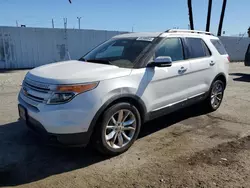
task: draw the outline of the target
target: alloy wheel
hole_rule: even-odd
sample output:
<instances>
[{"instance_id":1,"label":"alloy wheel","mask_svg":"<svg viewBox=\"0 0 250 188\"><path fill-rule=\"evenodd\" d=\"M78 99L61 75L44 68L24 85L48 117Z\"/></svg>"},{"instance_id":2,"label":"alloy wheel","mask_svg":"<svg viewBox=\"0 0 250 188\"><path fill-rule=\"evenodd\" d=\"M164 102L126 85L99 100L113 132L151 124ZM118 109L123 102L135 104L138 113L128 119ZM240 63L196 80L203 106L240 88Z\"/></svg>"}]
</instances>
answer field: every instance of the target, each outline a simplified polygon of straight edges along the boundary
<instances>
[{"instance_id":1,"label":"alloy wheel","mask_svg":"<svg viewBox=\"0 0 250 188\"><path fill-rule=\"evenodd\" d=\"M214 109L218 108L222 100L223 96L223 85L219 82L218 82L213 86L211 94L211 101L210 99L211 104Z\"/></svg>"},{"instance_id":2,"label":"alloy wheel","mask_svg":"<svg viewBox=\"0 0 250 188\"><path fill-rule=\"evenodd\" d=\"M131 111L127 109L122 109L113 114L106 125L105 134L105 139L107 143L110 147L114 149L118 149L123 147L127 145L132 139L135 133L137 125L136 118L132 111Z\"/></svg>"}]
</instances>

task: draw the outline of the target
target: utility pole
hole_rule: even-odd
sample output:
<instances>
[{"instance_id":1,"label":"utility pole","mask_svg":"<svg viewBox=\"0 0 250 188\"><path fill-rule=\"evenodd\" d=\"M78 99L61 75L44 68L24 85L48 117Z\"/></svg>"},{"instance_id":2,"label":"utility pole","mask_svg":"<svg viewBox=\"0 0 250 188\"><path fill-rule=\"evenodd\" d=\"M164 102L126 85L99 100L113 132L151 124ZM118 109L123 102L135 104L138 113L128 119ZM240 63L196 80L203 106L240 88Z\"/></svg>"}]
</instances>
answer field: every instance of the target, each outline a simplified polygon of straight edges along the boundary
<instances>
[{"instance_id":1,"label":"utility pole","mask_svg":"<svg viewBox=\"0 0 250 188\"><path fill-rule=\"evenodd\" d=\"M64 29L67 29L67 18L63 18L64 22Z\"/></svg>"},{"instance_id":2,"label":"utility pole","mask_svg":"<svg viewBox=\"0 0 250 188\"><path fill-rule=\"evenodd\" d=\"M18 21L16 19L16 27L18 27Z\"/></svg>"},{"instance_id":3,"label":"utility pole","mask_svg":"<svg viewBox=\"0 0 250 188\"><path fill-rule=\"evenodd\" d=\"M80 30L81 18L83 17L77 17L78 21L78 24Z\"/></svg>"},{"instance_id":4,"label":"utility pole","mask_svg":"<svg viewBox=\"0 0 250 188\"><path fill-rule=\"evenodd\" d=\"M54 20L52 18L52 28L54 28Z\"/></svg>"}]
</instances>

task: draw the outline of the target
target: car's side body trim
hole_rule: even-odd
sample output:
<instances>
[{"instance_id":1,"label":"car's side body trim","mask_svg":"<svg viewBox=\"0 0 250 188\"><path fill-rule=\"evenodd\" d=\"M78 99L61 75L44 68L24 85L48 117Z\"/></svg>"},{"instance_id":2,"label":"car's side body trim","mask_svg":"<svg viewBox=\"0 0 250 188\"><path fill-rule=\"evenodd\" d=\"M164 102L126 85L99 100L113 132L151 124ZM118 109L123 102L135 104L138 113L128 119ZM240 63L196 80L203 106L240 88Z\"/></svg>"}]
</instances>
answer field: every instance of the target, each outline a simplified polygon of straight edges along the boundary
<instances>
[{"instance_id":1,"label":"car's side body trim","mask_svg":"<svg viewBox=\"0 0 250 188\"><path fill-rule=\"evenodd\" d=\"M146 121L147 121L163 116L171 113L178 110L189 106L199 102L203 100L205 100L208 95L209 92L205 92L191 97L184 100L179 101L176 103L170 104L164 107L157 109L146 114Z\"/></svg>"},{"instance_id":2,"label":"car's side body trim","mask_svg":"<svg viewBox=\"0 0 250 188\"><path fill-rule=\"evenodd\" d=\"M151 112L153 112L166 108L177 104L180 103L181 103L188 100L196 97L199 96L203 95L205 92L198 94L185 99L172 103L162 107L156 109Z\"/></svg>"}]
</instances>

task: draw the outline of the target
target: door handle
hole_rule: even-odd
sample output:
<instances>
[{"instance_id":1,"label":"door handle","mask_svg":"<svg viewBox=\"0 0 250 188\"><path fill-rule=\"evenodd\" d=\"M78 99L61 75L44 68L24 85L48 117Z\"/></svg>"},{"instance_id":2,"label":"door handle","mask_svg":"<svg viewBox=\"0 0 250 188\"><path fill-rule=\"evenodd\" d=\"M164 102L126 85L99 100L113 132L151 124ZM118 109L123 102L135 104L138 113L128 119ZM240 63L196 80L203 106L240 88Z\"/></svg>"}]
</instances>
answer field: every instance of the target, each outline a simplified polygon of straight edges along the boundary
<instances>
[{"instance_id":1,"label":"door handle","mask_svg":"<svg viewBox=\"0 0 250 188\"><path fill-rule=\"evenodd\" d=\"M212 66L216 64L214 63L216 62L212 61L210 62L210 66Z\"/></svg>"},{"instance_id":2,"label":"door handle","mask_svg":"<svg viewBox=\"0 0 250 188\"><path fill-rule=\"evenodd\" d=\"M177 71L181 74L182 74L187 71L187 68L182 67Z\"/></svg>"}]
</instances>

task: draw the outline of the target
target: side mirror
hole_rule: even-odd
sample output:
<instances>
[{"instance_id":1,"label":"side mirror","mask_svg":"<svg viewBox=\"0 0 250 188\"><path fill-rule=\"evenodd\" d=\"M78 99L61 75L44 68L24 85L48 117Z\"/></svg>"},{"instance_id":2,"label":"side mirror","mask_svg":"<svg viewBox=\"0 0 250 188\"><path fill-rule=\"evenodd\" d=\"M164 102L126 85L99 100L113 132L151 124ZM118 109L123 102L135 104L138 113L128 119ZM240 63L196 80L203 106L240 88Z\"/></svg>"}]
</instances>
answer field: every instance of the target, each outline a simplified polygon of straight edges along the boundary
<instances>
[{"instance_id":1,"label":"side mirror","mask_svg":"<svg viewBox=\"0 0 250 188\"><path fill-rule=\"evenodd\" d=\"M170 56L160 56L156 58L155 57L154 61L148 64L148 67L168 67L172 66L172 60Z\"/></svg>"}]
</instances>

